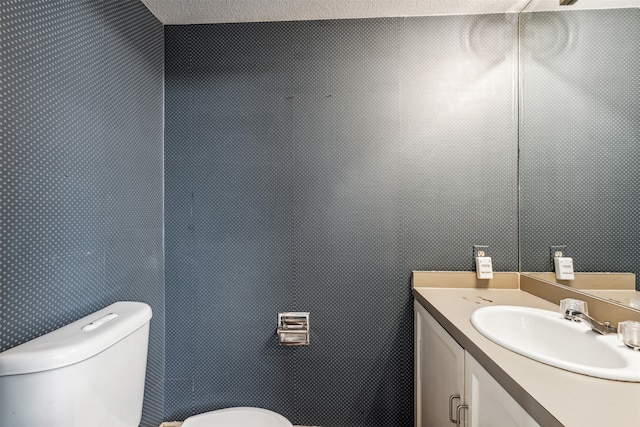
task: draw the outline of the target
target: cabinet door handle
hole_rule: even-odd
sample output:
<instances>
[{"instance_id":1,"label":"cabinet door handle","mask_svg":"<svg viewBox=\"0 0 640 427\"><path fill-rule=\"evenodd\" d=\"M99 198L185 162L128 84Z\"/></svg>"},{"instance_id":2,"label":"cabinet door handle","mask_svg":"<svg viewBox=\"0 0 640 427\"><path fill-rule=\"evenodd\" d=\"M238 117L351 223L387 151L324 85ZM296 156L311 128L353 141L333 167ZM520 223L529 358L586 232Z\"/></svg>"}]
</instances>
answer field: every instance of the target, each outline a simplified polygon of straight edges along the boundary
<instances>
[{"instance_id":1,"label":"cabinet door handle","mask_svg":"<svg viewBox=\"0 0 640 427\"><path fill-rule=\"evenodd\" d=\"M460 395L458 394L453 394L449 396L449 419L452 423L457 424L457 420L453 418L453 400L456 399L460 399Z\"/></svg>"},{"instance_id":2,"label":"cabinet door handle","mask_svg":"<svg viewBox=\"0 0 640 427\"><path fill-rule=\"evenodd\" d=\"M461 425L461 411L464 409L468 409L468 405L458 405L456 409L456 425Z\"/></svg>"}]
</instances>

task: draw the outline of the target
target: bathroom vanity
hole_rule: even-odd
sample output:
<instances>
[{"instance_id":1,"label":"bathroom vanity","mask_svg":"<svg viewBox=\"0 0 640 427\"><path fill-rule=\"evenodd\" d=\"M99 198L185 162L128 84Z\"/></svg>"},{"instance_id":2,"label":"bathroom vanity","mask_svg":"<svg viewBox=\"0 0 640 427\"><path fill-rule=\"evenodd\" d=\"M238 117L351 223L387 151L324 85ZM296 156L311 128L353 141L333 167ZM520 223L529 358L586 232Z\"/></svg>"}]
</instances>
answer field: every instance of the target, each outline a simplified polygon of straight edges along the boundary
<instances>
[{"instance_id":1,"label":"bathroom vanity","mask_svg":"<svg viewBox=\"0 0 640 427\"><path fill-rule=\"evenodd\" d=\"M432 425L501 426L640 426L640 383L607 380L570 372L535 361L506 349L483 336L472 326L470 319L475 309L493 305L508 305L538 308L557 311L558 305L520 289L518 273L506 273L493 284L488 281L475 281L473 273L454 273L454 280L440 272L419 272L434 275L425 282L416 281L414 272L415 352L415 425L419 427Z\"/></svg>"},{"instance_id":2,"label":"bathroom vanity","mask_svg":"<svg viewBox=\"0 0 640 427\"><path fill-rule=\"evenodd\" d=\"M445 425L450 422L459 425L489 425L493 426L508 425L537 426L535 421L490 375L471 355L463 349L427 311L419 302L414 301L415 331L416 425Z\"/></svg>"}]
</instances>

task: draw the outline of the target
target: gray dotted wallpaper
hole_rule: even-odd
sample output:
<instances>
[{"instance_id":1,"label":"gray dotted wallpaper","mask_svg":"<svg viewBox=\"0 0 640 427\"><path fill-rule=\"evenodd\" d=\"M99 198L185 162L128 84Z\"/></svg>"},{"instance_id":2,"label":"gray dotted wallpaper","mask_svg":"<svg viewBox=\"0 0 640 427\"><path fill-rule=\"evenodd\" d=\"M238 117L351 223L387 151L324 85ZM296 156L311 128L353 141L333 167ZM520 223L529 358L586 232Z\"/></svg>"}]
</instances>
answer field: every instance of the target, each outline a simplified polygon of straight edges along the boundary
<instances>
[{"instance_id":1,"label":"gray dotted wallpaper","mask_svg":"<svg viewBox=\"0 0 640 427\"><path fill-rule=\"evenodd\" d=\"M413 342L410 273L411 269L472 270L472 244L490 244L496 270L517 270L517 15L464 16L165 27L166 61L165 205L166 261L166 419L182 419L194 413L235 405L262 406L282 413L295 424L331 426L413 426ZM311 311L311 346L304 348L280 348L275 341L277 311Z\"/></svg>"},{"instance_id":2,"label":"gray dotted wallpaper","mask_svg":"<svg viewBox=\"0 0 640 427\"><path fill-rule=\"evenodd\" d=\"M139 1L30 0L0 2L0 83L1 87L0 118L1 217L0 278L0 352L50 331L121 299L149 302L153 310L143 426L157 426L162 419L164 396L164 300L163 215L163 27Z\"/></svg>"},{"instance_id":3,"label":"gray dotted wallpaper","mask_svg":"<svg viewBox=\"0 0 640 427\"><path fill-rule=\"evenodd\" d=\"M410 270L473 270L472 245L487 244L497 271L549 270L549 245L567 245L578 271L638 271L638 196L640 125L640 11L635 9L487 15L163 27L138 0L14 0L0 2L0 140L1 191L0 206L0 351L30 340L118 300L143 300L153 307L143 427L227 406L260 406L280 412L295 424L343 427L413 426L413 328L410 286ZM275 332L278 311L311 311L311 346L278 347Z\"/></svg>"},{"instance_id":4,"label":"gray dotted wallpaper","mask_svg":"<svg viewBox=\"0 0 640 427\"><path fill-rule=\"evenodd\" d=\"M546 13L522 13L521 18L522 74L520 132L521 167L521 245L522 271L550 271L549 245L566 245L568 254L573 257L576 271L640 271L640 191L640 8Z\"/></svg>"}]
</instances>

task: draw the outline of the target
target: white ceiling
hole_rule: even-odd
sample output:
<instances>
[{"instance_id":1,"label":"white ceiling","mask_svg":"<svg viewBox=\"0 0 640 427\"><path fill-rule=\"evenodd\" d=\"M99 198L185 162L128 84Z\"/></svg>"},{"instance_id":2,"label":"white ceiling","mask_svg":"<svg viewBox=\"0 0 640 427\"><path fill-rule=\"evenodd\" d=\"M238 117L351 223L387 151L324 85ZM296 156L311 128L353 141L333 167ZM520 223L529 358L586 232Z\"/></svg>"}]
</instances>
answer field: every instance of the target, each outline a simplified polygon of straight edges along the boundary
<instances>
[{"instance_id":1,"label":"white ceiling","mask_svg":"<svg viewBox=\"0 0 640 427\"><path fill-rule=\"evenodd\" d=\"M163 24L198 24L213 23L310 20L415 16L503 13L510 13L523 11L556 10L626 7L640 7L640 0L578 0L573 6L559 6L559 0L141 0Z\"/></svg>"},{"instance_id":2,"label":"white ceiling","mask_svg":"<svg viewBox=\"0 0 640 427\"><path fill-rule=\"evenodd\" d=\"M332 19L437 15L474 14L510 12L519 12L529 0L141 0L163 24L192 24L238 22L315 20Z\"/></svg>"}]
</instances>

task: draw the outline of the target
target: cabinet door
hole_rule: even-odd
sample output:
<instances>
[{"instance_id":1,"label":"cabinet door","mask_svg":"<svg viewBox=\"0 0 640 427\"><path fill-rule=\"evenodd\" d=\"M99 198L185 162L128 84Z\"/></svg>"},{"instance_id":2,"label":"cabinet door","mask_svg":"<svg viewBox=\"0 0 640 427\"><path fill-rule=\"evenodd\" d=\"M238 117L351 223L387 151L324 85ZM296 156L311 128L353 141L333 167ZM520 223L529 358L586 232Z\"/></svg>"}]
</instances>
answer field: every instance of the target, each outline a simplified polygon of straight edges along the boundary
<instances>
[{"instance_id":1,"label":"cabinet door","mask_svg":"<svg viewBox=\"0 0 640 427\"><path fill-rule=\"evenodd\" d=\"M449 419L449 397L454 394L462 396L464 388L464 350L460 346L417 301L414 301L415 349L415 427L440 427L454 424ZM456 398L452 404L455 419L455 407L463 402Z\"/></svg>"},{"instance_id":2,"label":"cabinet door","mask_svg":"<svg viewBox=\"0 0 640 427\"><path fill-rule=\"evenodd\" d=\"M466 412L466 425L470 427L509 427L518 426L527 427L540 426L533 419L499 384L474 358L466 353L465 360L465 379L466 393L465 400L469 408Z\"/></svg>"}]
</instances>

